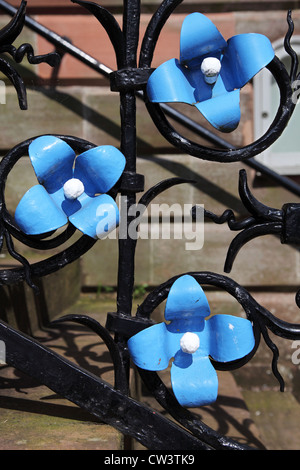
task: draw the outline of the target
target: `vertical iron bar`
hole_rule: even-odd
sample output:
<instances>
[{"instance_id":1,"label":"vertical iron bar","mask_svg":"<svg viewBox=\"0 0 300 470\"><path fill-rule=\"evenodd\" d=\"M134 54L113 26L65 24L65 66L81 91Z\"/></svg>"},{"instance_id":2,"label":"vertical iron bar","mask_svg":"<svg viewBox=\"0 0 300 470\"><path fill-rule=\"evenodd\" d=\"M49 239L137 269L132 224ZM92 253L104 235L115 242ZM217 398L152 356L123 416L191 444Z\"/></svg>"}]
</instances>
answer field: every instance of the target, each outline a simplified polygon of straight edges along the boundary
<instances>
[{"instance_id":1,"label":"vertical iron bar","mask_svg":"<svg viewBox=\"0 0 300 470\"><path fill-rule=\"evenodd\" d=\"M117 297L118 312L127 315L131 315L132 305L132 297L134 281L134 263L136 242L128 236L128 229L130 222L128 215L130 209L136 202L136 197L134 193L121 192L121 197L125 207L122 208L122 213L126 213L127 217L126 224L126 233L119 240L118 292ZM136 97L134 89L120 92L121 137L121 150L126 158L126 166L125 170L132 172L136 172ZM140 0L124 0L123 27L123 32L125 39L125 62L124 67L131 68L137 67L137 50L139 35Z\"/></svg>"},{"instance_id":2,"label":"vertical iron bar","mask_svg":"<svg viewBox=\"0 0 300 470\"><path fill-rule=\"evenodd\" d=\"M117 288L117 312L123 315L130 316L132 313L132 303L134 283L135 259L136 240L132 239L129 235L129 225L131 220L129 216L130 208L136 204L136 197L135 193L129 193L125 191L121 191L121 219L125 212L126 218L125 237L119 236L119 243L118 281ZM136 100L135 89L120 92L121 141L121 150L126 158L126 164L125 171L136 172ZM124 0L123 25L123 31L125 42L125 55L123 68L133 68L137 67L137 50L139 38L140 10L140 0ZM129 382L130 359L127 346L127 339L118 333L115 338L118 343L123 359ZM122 233L124 236L124 227L122 227Z\"/></svg>"}]
</instances>

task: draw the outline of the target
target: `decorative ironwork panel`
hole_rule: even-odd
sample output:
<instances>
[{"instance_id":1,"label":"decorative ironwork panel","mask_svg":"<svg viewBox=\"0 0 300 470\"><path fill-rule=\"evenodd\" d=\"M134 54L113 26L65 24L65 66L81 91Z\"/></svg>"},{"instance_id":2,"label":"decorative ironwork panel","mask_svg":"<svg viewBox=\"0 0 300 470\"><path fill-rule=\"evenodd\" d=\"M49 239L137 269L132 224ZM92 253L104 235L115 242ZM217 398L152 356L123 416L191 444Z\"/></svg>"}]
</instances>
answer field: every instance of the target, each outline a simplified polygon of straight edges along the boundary
<instances>
[{"instance_id":1,"label":"decorative ironwork panel","mask_svg":"<svg viewBox=\"0 0 300 470\"><path fill-rule=\"evenodd\" d=\"M190 183L181 177L162 181L139 197L144 190L144 176L136 172L136 100L142 98L158 132L177 149L194 157L221 164L240 161L255 165L251 159L273 144L286 128L296 106L295 95L299 81L297 56L291 46L293 24L291 12L287 15L288 29L284 46L291 59L291 69L287 70L276 56L268 39L262 35L242 34L226 41L210 20L199 12L188 15L182 25L179 57L152 69L152 59L159 36L166 22L183 0L163 0L153 14L143 37L138 55L141 4L139 0L124 0L122 28L109 10L91 1L71 0L92 13L106 31L115 51L118 70L112 71L96 63L90 65L110 79L111 91L119 94L121 123L120 149L65 135L30 137L10 150L0 162L0 249L5 241L8 251L20 264L19 268L0 270L0 282L3 286L24 280L36 291L35 279L60 270L83 255L119 224L123 234L118 239L119 256L116 311L108 314L105 326L84 315L69 315L53 322L57 326L63 322L76 322L90 329L104 341L111 355L115 374L114 387L2 321L0 325L0 352L4 351L7 364L20 370L150 449L186 450L209 449L246 449L249 448L212 430L188 409L216 401L219 370L233 370L244 366L257 352L260 341L264 341L273 354L272 369L282 392L285 384L278 370L279 352L269 333L288 339L300 339L300 325L287 323L276 317L256 301L245 288L227 276L209 272L178 273L148 294L137 310L133 313L133 295L137 238L129 229L133 226L138 230L141 214L157 196L175 185ZM275 119L265 134L256 141L241 148L233 148L221 139L215 138L216 148L206 147L188 139L174 128L168 120L169 115L198 130L197 124L176 115L166 103L182 101L196 107L219 131L230 132L238 126L240 118L239 91L263 67L268 68L278 86L281 100ZM230 230L239 232L229 246L224 271L229 274L236 256L249 240L268 234L278 234L282 244L299 245L300 205L292 202L278 209L263 205L249 190L246 171L240 172L239 197L250 216L238 221L230 208L220 216L195 206L191 213L195 219L199 213L219 224L227 223ZM45 62L54 67L60 59L58 52L36 57L29 43L15 48L13 43L26 23L51 39L55 45L89 63L87 57L63 39L41 28L25 15L26 2L22 0L20 7L9 24L0 31L0 69L15 86L21 109L27 109L26 90L23 80L4 54L9 54L17 64L26 56L31 64ZM21 157L28 154L37 178L36 183L22 198L13 216L5 205L5 185L8 176ZM131 360L135 363L141 379L159 403L173 418L168 419L130 397L129 369ZM244 313L244 318L222 314L210 316L210 308L204 292L206 285L223 290L239 303ZM14 248L14 239L29 247L43 251L69 245L43 261L32 264ZM166 299L165 322L155 324L150 315ZM171 359L172 392L162 381L157 372L168 367ZM123 207L119 210L115 201L118 194L122 196ZM0 5L12 13L9 5L1 0ZM300 308L300 290L296 295L296 304ZM71 239L78 231L82 232L80 239ZM126 226L122 225L122 213L126 215Z\"/></svg>"}]
</instances>

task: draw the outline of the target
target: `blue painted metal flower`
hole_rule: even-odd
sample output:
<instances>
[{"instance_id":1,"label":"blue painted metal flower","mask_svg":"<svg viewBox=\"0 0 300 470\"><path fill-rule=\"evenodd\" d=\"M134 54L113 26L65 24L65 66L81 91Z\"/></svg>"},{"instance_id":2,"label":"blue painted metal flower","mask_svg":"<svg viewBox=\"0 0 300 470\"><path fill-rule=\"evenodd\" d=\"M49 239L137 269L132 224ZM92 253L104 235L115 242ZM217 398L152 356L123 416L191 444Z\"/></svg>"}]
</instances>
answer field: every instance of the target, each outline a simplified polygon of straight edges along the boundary
<instances>
[{"instance_id":1,"label":"blue painted metal flower","mask_svg":"<svg viewBox=\"0 0 300 470\"><path fill-rule=\"evenodd\" d=\"M218 379L216 371L211 362L209 357L218 362L230 362L244 357L253 350L255 343L252 325L248 319L222 314L210 315L210 308L206 297L201 287L191 275L183 275L175 281L170 290L165 307L165 322L149 327L130 338L128 342L129 350L134 363L140 368L153 371L160 371L167 368L172 358L174 358L171 367L171 379L173 391L178 402L184 407L197 407L211 403L216 400L218 392Z\"/></svg>"},{"instance_id":2,"label":"blue painted metal flower","mask_svg":"<svg viewBox=\"0 0 300 470\"><path fill-rule=\"evenodd\" d=\"M181 102L194 105L215 128L224 132L230 132L237 128L240 121L240 89L254 77L258 72L272 61L274 57L274 51L268 38L260 34L249 33L236 35L226 41L210 19L200 13L193 13L185 18L182 26L180 40L180 59L171 59L161 65L153 72L148 81L147 88L148 97L151 102Z\"/></svg>"},{"instance_id":3,"label":"blue painted metal flower","mask_svg":"<svg viewBox=\"0 0 300 470\"><path fill-rule=\"evenodd\" d=\"M78 229L92 238L102 238L115 228L119 222L119 210L113 198L106 193L113 187L122 175L126 163L124 155L118 150L111 146L101 146L93 148L77 156L74 151L65 141L53 136L43 136L35 139L29 146L29 156L39 183L28 190L22 198L15 211L15 220L20 229L28 235L44 234L55 230L63 226L69 221Z\"/></svg>"}]
</instances>

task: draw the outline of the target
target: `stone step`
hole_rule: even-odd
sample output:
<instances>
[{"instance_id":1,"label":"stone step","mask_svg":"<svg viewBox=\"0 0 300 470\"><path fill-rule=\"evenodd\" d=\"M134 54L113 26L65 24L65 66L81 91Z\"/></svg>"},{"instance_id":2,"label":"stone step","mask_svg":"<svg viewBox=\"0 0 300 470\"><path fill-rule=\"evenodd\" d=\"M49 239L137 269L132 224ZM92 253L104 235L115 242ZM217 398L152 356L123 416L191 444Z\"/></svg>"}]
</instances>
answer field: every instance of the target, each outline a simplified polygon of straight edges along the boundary
<instances>
[{"instance_id":1,"label":"stone step","mask_svg":"<svg viewBox=\"0 0 300 470\"><path fill-rule=\"evenodd\" d=\"M300 450L300 429L299 425L300 419L300 405L293 394L290 392L281 393L277 391L264 391L262 390L257 392L244 390L242 394L244 400L250 413L251 418L259 430L259 435L267 450Z\"/></svg>"},{"instance_id":2,"label":"stone step","mask_svg":"<svg viewBox=\"0 0 300 470\"><path fill-rule=\"evenodd\" d=\"M242 368L231 372L218 372L219 382L219 393L217 401L213 405L193 410L208 426L240 442L256 448L275 450L300 448L298 426L300 414L299 396L299 366L292 361L292 355L295 350L290 342L281 338L273 339L280 351L279 369L286 382L286 392L280 393L278 384L271 371L272 354L263 341L254 358ZM46 387L42 386L11 367L2 366L0 370L0 437L0 449L88 449L117 450L127 448L128 443L118 431L100 422L68 401L58 396ZM36 331L35 336L44 344L113 384L113 367L105 345L87 329L78 325L68 323L58 329L43 328ZM82 294L74 304L59 315L72 313L88 315L105 325L107 312L115 310L116 301L115 293ZM258 292L252 294L257 301L270 310L270 312L288 322L299 323L299 313L293 302L294 295L290 293ZM224 293L209 291L207 295L213 313L224 313L237 315L241 313L239 305ZM158 412L163 411L138 380L135 389L141 391L137 398ZM158 322L162 321L163 304L153 314L153 319ZM170 386L169 370L161 374L165 384ZM130 446L137 450L144 448L139 443L131 441ZM135 299L133 312L142 299Z\"/></svg>"},{"instance_id":3,"label":"stone step","mask_svg":"<svg viewBox=\"0 0 300 470\"><path fill-rule=\"evenodd\" d=\"M58 396L47 387L40 384L11 367L5 366L0 367L0 450L122 450L124 446L124 437L117 430L95 418L69 401ZM74 362L102 377L106 382L113 383L113 370L109 355L103 342L86 328L69 323L56 329L49 329L37 330L34 335L38 339L45 345ZM93 306L88 302L90 313L94 309L92 316L102 323L106 321L106 304L102 303L99 311L99 303ZM87 302L82 300L64 313L77 312L86 313L85 309Z\"/></svg>"},{"instance_id":4,"label":"stone step","mask_svg":"<svg viewBox=\"0 0 300 470\"><path fill-rule=\"evenodd\" d=\"M117 430L101 422L66 400L58 396L46 387L38 384L33 380L10 367L2 366L0 370L1 377L0 404L0 450L14 449L29 450L33 449L88 450L118 450L127 449L129 444ZM232 373L219 371L219 393L217 401L213 405L193 410L205 424L241 443L260 449L277 445L278 440L265 439L265 423L261 423L262 417L256 411L253 392L239 387ZM87 329L76 324L67 323L58 329L44 328L35 332L35 336L44 344L107 381L113 385L113 369L109 354L103 342ZM115 310L115 293L110 294L82 294L77 302L62 313L86 314L94 318L104 325L106 320L106 313ZM134 389L142 391L137 398L158 412L163 411L141 384ZM215 297L215 305L210 292L210 300L216 313L224 308L224 299ZM130 448L141 451L144 447L134 441L130 441ZM169 371L166 371L162 377L166 385L170 385ZM161 321L161 312L155 312L155 321ZM137 299L135 303L140 303L141 299ZM225 308L230 309L230 304Z\"/></svg>"},{"instance_id":5,"label":"stone step","mask_svg":"<svg viewBox=\"0 0 300 470\"><path fill-rule=\"evenodd\" d=\"M259 429L254 418L250 414L247 404L231 372L218 372L219 390L216 402L208 406L190 409L195 417L213 430L241 444L256 449L264 450L266 448ZM162 413L172 419L148 392L142 385L142 393L140 397L141 401L156 411ZM159 374L164 383L170 388L170 375L168 371ZM143 446L139 442L134 442L133 447L136 450L142 450Z\"/></svg>"}]
</instances>

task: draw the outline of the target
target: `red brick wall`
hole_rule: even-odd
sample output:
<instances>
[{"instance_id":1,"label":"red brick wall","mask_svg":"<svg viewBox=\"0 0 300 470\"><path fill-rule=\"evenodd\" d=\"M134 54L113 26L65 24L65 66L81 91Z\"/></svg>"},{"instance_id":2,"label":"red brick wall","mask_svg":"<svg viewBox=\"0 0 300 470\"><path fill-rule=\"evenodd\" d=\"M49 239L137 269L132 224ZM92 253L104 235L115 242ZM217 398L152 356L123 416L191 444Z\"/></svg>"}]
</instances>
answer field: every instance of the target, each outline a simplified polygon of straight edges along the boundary
<instances>
[{"instance_id":1,"label":"red brick wall","mask_svg":"<svg viewBox=\"0 0 300 470\"><path fill-rule=\"evenodd\" d=\"M45 25L50 29L70 39L72 43L115 71L116 63L113 49L106 32L96 19L89 15L36 15L37 21ZM179 57L179 45L181 24L186 14L174 14L168 21L163 29L156 48L152 66L156 67L163 62L174 57ZM59 80L86 79L98 79L100 74L79 63L76 59L66 55L62 61L59 76ZM234 13L224 13L222 14L212 14L208 15L214 22L226 39L235 34L235 22ZM49 52L49 43L44 39L39 37L37 40L39 54ZM152 15L143 14L141 20L141 28L140 33L141 39ZM41 65L39 72L44 79L49 78L51 72L48 66ZM121 25L122 19L122 15L115 15Z\"/></svg>"},{"instance_id":2,"label":"red brick wall","mask_svg":"<svg viewBox=\"0 0 300 470\"><path fill-rule=\"evenodd\" d=\"M299 8L298 1L284 0L249 1L245 0L184 0L175 11L164 27L158 42L152 66L156 67L164 61L174 57L179 57L179 49L180 29L184 17L191 11L199 11L207 14L215 23L225 38L241 32L260 32L267 35L272 41L285 35L287 28L285 16L288 8ZM57 33L70 39L72 43L97 60L114 70L116 66L114 51L107 35L100 23L81 6L75 4L70 0L27 0L27 12L39 22ZM99 84L99 74L67 54L63 58L58 75L59 85L74 83L79 80L81 84ZM151 12L155 10L162 0L141 0L142 12L140 34L141 38L151 17ZM112 11L118 21L122 23L122 0L102 0L97 2ZM37 54L53 51L53 45L36 35L34 47ZM44 79L50 79L52 72L47 65L42 65L37 69L40 76ZM294 15L296 22L296 34L300 32L299 10L295 10ZM17 7L21 0L10 0L11 4Z\"/></svg>"}]
</instances>

